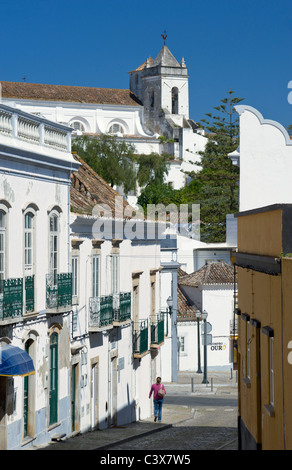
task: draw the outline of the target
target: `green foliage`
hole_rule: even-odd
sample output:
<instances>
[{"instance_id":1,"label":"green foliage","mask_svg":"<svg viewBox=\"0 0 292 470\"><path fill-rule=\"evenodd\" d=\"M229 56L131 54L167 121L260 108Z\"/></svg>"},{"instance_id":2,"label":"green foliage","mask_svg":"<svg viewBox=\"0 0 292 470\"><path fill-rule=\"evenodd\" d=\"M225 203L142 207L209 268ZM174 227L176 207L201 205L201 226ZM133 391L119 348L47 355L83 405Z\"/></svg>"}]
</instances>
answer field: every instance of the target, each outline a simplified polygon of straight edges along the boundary
<instances>
[{"instance_id":1,"label":"green foliage","mask_svg":"<svg viewBox=\"0 0 292 470\"><path fill-rule=\"evenodd\" d=\"M106 134L102 134L95 137L81 136L73 140L72 145L72 149L95 171L112 186L123 186L125 194L134 189L136 183L133 159L135 150L134 146L123 141L118 140L116 136Z\"/></svg>"},{"instance_id":2,"label":"green foliage","mask_svg":"<svg viewBox=\"0 0 292 470\"><path fill-rule=\"evenodd\" d=\"M210 113L207 114L208 120L202 120L204 127L208 133L208 141L204 151L201 154L200 170L197 174L193 174L194 179L200 187L197 203L200 203L201 218L202 222L201 229L201 240L208 242L221 242L225 241L226 235L226 215L238 211L238 191L239 169L233 165L228 155L238 147L239 141L239 127L237 114L234 108L242 99L233 97L233 91L228 91L229 96L221 101L222 104L214 108L220 113L217 117Z\"/></svg>"},{"instance_id":3,"label":"green foliage","mask_svg":"<svg viewBox=\"0 0 292 470\"><path fill-rule=\"evenodd\" d=\"M163 204L166 206L170 204L179 204L180 200L177 192L166 183L161 184L157 184L154 182L150 183L145 189L141 191L141 195L139 196L137 201L139 205L143 207L143 208L146 213L147 205L150 204Z\"/></svg>"},{"instance_id":4,"label":"green foliage","mask_svg":"<svg viewBox=\"0 0 292 470\"><path fill-rule=\"evenodd\" d=\"M148 155L144 154L137 155L136 160L139 166L137 174L137 180L140 187L144 187L153 183L159 185L163 184L165 175L168 174L167 155L160 155L156 153L152 153Z\"/></svg>"}]
</instances>

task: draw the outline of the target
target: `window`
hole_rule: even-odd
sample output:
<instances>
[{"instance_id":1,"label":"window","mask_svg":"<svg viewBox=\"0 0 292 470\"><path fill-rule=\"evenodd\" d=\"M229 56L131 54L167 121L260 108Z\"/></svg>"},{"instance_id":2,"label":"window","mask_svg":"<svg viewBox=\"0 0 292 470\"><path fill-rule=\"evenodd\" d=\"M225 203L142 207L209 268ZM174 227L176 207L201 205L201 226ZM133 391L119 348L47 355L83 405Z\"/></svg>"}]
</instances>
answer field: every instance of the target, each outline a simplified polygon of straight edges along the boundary
<instances>
[{"instance_id":1,"label":"window","mask_svg":"<svg viewBox=\"0 0 292 470\"><path fill-rule=\"evenodd\" d=\"M155 96L154 91L155 90L151 89L150 94L150 109L154 109L155 100Z\"/></svg>"},{"instance_id":2,"label":"window","mask_svg":"<svg viewBox=\"0 0 292 470\"><path fill-rule=\"evenodd\" d=\"M274 361L274 357L273 359L274 351L274 330L268 326L263 326L262 332L267 336L267 340L263 343L267 349L265 350L267 359L266 364L266 368L265 370L266 376L269 382L269 386L267 391L265 391L266 397L266 403L264 404L264 408L270 417L275 417L274 408L275 392Z\"/></svg>"},{"instance_id":3,"label":"window","mask_svg":"<svg viewBox=\"0 0 292 470\"><path fill-rule=\"evenodd\" d=\"M34 215L30 212L29 212L25 214L24 241L24 257L25 271L28 275L32 273L33 269L33 229Z\"/></svg>"},{"instance_id":4,"label":"window","mask_svg":"<svg viewBox=\"0 0 292 470\"><path fill-rule=\"evenodd\" d=\"M180 353L181 352L185 352L185 336L184 338L183 336L179 338Z\"/></svg>"},{"instance_id":5,"label":"window","mask_svg":"<svg viewBox=\"0 0 292 470\"><path fill-rule=\"evenodd\" d=\"M123 125L117 124L119 123L115 123L111 125L109 129L109 133L111 134L115 134L119 133L124 134L124 130L122 126Z\"/></svg>"},{"instance_id":6,"label":"window","mask_svg":"<svg viewBox=\"0 0 292 470\"><path fill-rule=\"evenodd\" d=\"M241 318L244 323L242 330L242 343L244 347L245 345L245 355L243 352L242 357L242 365L243 377L243 381L249 388L250 386L250 372L251 350L251 340L252 338L250 332L250 316L247 314L242 313Z\"/></svg>"},{"instance_id":7,"label":"window","mask_svg":"<svg viewBox=\"0 0 292 470\"><path fill-rule=\"evenodd\" d=\"M100 260L99 255L93 255L92 258L92 297L96 298L97 297L99 296L99 280L100 264Z\"/></svg>"},{"instance_id":8,"label":"window","mask_svg":"<svg viewBox=\"0 0 292 470\"><path fill-rule=\"evenodd\" d=\"M49 220L49 269L50 273L53 277L54 282L57 276L58 270L58 252L59 220L59 216L55 213L51 213Z\"/></svg>"},{"instance_id":9,"label":"window","mask_svg":"<svg viewBox=\"0 0 292 470\"><path fill-rule=\"evenodd\" d=\"M246 376L249 380L250 378L250 323L248 320L246 323Z\"/></svg>"},{"instance_id":10,"label":"window","mask_svg":"<svg viewBox=\"0 0 292 470\"><path fill-rule=\"evenodd\" d=\"M78 256L73 256L72 259L72 294L73 296L77 296L78 294Z\"/></svg>"},{"instance_id":11,"label":"window","mask_svg":"<svg viewBox=\"0 0 292 470\"><path fill-rule=\"evenodd\" d=\"M113 294L117 294L119 291L119 255L117 254L113 254L112 257L112 292Z\"/></svg>"},{"instance_id":12,"label":"window","mask_svg":"<svg viewBox=\"0 0 292 470\"><path fill-rule=\"evenodd\" d=\"M270 395L270 404L273 408L274 404L274 375L273 356L273 351L274 341L274 337L270 337L269 340L269 377L270 387L269 391Z\"/></svg>"},{"instance_id":13,"label":"window","mask_svg":"<svg viewBox=\"0 0 292 470\"><path fill-rule=\"evenodd\" d=\"M71 127L76 131L85 132L85 128L83 124L79 121L74 121L70 124L70 128Z\"/></svg>"},{"instance_id":14,"label":"window","mask_svg":"<svg viewBox=\"0 0 292 470\"><path fill-rule=\"evenodd\" d=\"M177 87L173 87L172 90L172 114L178 114L178 89Z\"/></svg>"},{"instance_id":15,"label":"window","mask_svg":"<svg viewBox=\"0 0 292 470\"><path fill-rule=\"evenodd\" d=\"M3 280L5 277L5 242L6 222L6 215L4 211L0 210L0 280Z\"/></svg>"}]
</instances>

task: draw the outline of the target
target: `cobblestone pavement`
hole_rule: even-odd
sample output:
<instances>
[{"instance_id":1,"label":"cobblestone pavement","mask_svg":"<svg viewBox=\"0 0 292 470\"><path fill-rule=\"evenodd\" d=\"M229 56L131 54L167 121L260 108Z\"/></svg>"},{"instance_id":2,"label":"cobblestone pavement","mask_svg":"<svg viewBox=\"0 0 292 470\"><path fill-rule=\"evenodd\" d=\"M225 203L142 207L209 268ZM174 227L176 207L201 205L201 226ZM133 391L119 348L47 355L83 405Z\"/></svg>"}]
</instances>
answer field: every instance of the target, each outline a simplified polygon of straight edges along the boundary
<instances>
[{"instance_id":1,"label":"cobblestone pavement","mask_svg":"<svg viewBox=\"0 0 292 470\"><path fill-rule=\"evenodd\" d=\"M111 450L138 450L142 448L144 450L166 450L171 451L190 450L237 450L238 446L237 439L237 408L225 407L203 407L202 408L189 410L192 415L190 419L185 420L157 433L134 439L123 444L118 444L110 447ZM166 405L164 411L170 414L172 405Z\"/></svg>"},{"instance_id":2,"label":"cobblestone pavement","mask_svg":"<svg viewBox=\"0 0 292 470\"><path fill-rule=\"evenodd\" d=\"M165 384L167 391L167 395L163 408L162 423L153 423L153 416L146 420L106 429L88 432L68 439L62 442L54 442L40 450L97 450L102 451L107 449L123 451L128 450L170 450L174 451L189 450L237 450L237 388L236 377L226 372L214 372L209 375L209 385L202 384L202 375L191 373L179 374L178 382Z\"/></svg>"}]
</instances>

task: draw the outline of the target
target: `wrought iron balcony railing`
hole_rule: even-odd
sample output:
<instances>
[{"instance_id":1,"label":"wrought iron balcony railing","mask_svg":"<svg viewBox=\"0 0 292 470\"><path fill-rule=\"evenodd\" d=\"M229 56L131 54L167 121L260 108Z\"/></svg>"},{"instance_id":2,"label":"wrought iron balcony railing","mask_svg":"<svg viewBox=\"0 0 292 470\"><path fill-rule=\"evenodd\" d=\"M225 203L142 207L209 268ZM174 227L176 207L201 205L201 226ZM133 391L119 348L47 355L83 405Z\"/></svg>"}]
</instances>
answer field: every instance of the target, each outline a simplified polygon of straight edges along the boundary
<instances>
[{"instance_id":1,"label":"wrought iron balcony railing","mask_svg":"<svg viewBox=\"0 0 292 470\"><path fill-rule=\"evenodd\" d=\"M72 306L72 273L62 273L58 274L48 274L46 277L46 309L52 309Z\"/></svg>"},{"instance_id":2,"label":"wrought iron balcony railing","mask_svg":"<svg viewBox=\"0 0 292 470\"><path fill-rule=\"evenodd\" d=\"M131 319L131 292L121 292L118 296L114 297L114 321L120 323L120 322L124 322Z\"/></svg>"},{"instance_id":3,"label":"wrought iron balcony railing","mask_svg":"<svg viewBox=\"0 0 292 470\"><path fill-rule=\"evenodd\" d=\"M114 317L113 302L113 298L110 294L110 296L105 296L91 297L89 300L89 327L101 328L106 327L112 325Z\"/></svg>"},{"instance_id":4,"label":"wrought iron balcony railing","mask_svg":"<svg viewBox=\"0 0 292 470\"><path fill-rule=\"evenodd\" d=\"M170 318L169 311L168 309L161 309L159 315L163 318L164 324L164 336L168 336L169 326L168 321L169 323Z\"/></svg>"},{"instance_id":5,"label":"wrought iron balcony railing","mask_svg":"<svg viewBox=\"0 0 292 470\"><path fill-rule=\"evenodd\" d=\"M151 323L151 346L154 347L159 345L163 343L164 341L164 315L160 314L161 315L156 315L155 321Z\"/></svg>"},{"instance_id":6,"label":"wrought iron balcony railing","mask_svg":"<svg viewBox=\"0 0 292 470\"><path fill-rule=\"evenodd\" d=\"M237 335L238 333L238 321L237 314L234 319L230 321L230 335Z\"/></svg>"},{"instance_id":7,"label":"wrought iron balcony railing","mask_svg":"<svg viewBox=\"0 0 292 470\"><path fill-rule=\"evenodd\" d=\"M33 312L35 308L34 289L34 275L30 276L26 276L25 279L25 312L28 313Z\"/></svg>"},{"instance_id":8,"label":"wrought iron balcony railing","mask_svg":"<svg viewBox=\"0 0 292 470\"><path fill-rule=\"evenodd\" d=\"M0 320L4 320L9 319L22 317L23 313L23 278L11 278L4 280L0 280Z\"/></svg>"},{"instance_id":9,"label":"wrought iron balcony railing","mask_svg":"<svg viewBox=\"0 0 292 470\"><path fill-rule=\"evenodd\" d=\"M140 357L145 353L148 351L148 320L143 320L138 323L138 325L134 325L133 340L133 349L134 357Z\"/></svg>"}]
</instances>

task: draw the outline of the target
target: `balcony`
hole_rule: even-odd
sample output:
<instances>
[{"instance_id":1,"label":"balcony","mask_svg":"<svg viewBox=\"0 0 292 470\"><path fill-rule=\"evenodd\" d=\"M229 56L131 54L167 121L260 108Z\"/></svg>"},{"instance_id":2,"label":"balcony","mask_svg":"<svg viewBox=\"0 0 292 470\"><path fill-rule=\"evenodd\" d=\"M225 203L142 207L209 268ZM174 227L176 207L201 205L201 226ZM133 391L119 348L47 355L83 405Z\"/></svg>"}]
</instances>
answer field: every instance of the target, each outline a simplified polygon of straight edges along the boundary
<instances>
[{"instance_id":1,"label":"balcony","mask_svg":"<svg viewBox=\"0 0 292 470\"><path fill-rule=\"evenodd\" d=\"M23 278L9 278L11 279L1 280L0 283L0 322L10 323L14 321L18 321L22 318L23 314Z\"/></svg>"},{"instance_id":2,"label":"balcony","mask_svg":"<svg viewBox=\"0 0 292 470\"><path fill-rule=\"evenodd\" d=\"M133 350L134 358L141 358L146 354L148 353L148 320L143 320L133 326L135 327L133 334Z\"/></svg>"},{"instance_id":3,"label":"balcony","mask_svg":"<svg viewBox=\"0 0 292 470\"><path fill-rule=\"evenodd\" d=\"M91 297L89 300L89 327L90 331L99 331L113 327L114 314L113 305L113 296L109 295L110 296L105 296Z\"/></svg>"},{"instance_id":4,"label":"balcony","mask_svg":"<svg viewBox=\"0 0 292 470\"><path fill-rule=\"evenodd\" d=\"M156 315L155 321L151 323L151 339L150 348L153 349L157 349L164 341L164 316L165 315L161 314L160 315Z\"/></svg>"},{"instance_id":5,"label":"balcony","mask_svg":"<svg viewBox=\"0 0 292 470\"><path fill-rule=\"evenodd\" d=\"M127 323L131 320L131 293L129 292L123 292L114 297L113 295L114 305L114 320L113 325L116 326Z\"/></svg>"},{"instance_id":6,"label":"balcony","mask_svg":"<svg viewBox=\"0 0 292 470\"><path fill-rule=\"evenodd\" d=\"M238 317L236 314L234 319L230 321L229 326L230 324L230 336L233 337L237 337L238 333Z\"/></svg>"},{"instance_id":7,"label":"balcony","mask_svg":"<svg viewBox=\"0 0 292 470\"><path fill-rule=\"evenodd\" d=\"M15 109L2 104L0 106L0 135L38 146L51 148L63 152L71 152L71 134L72 130L61 124L49 121L39 116L27 113L19 109Z\"/></svg>"},{"instance_id":8,"label":"balcony","mask_svg":"<svg viewBox=\"0 0 292 470\"><path fill-rule=\"evenodd\" d=\"M30 276L26 276L25 279L25 311L26 313L30 313L34 312L35 307L34 290L34 275Z\"/></svg>"},{"instance_id":9,"label":"balcony","mask_svg":"<svg viewBox=\"0 0 292 470\"><path fill-rule=\"evenodd\" d=\"M47 313L54 314L62 313L66 311L72 307L72 273L62 273L58 274L48 274L46 277L46 305Z\"/></svg>"}]
</instances>

